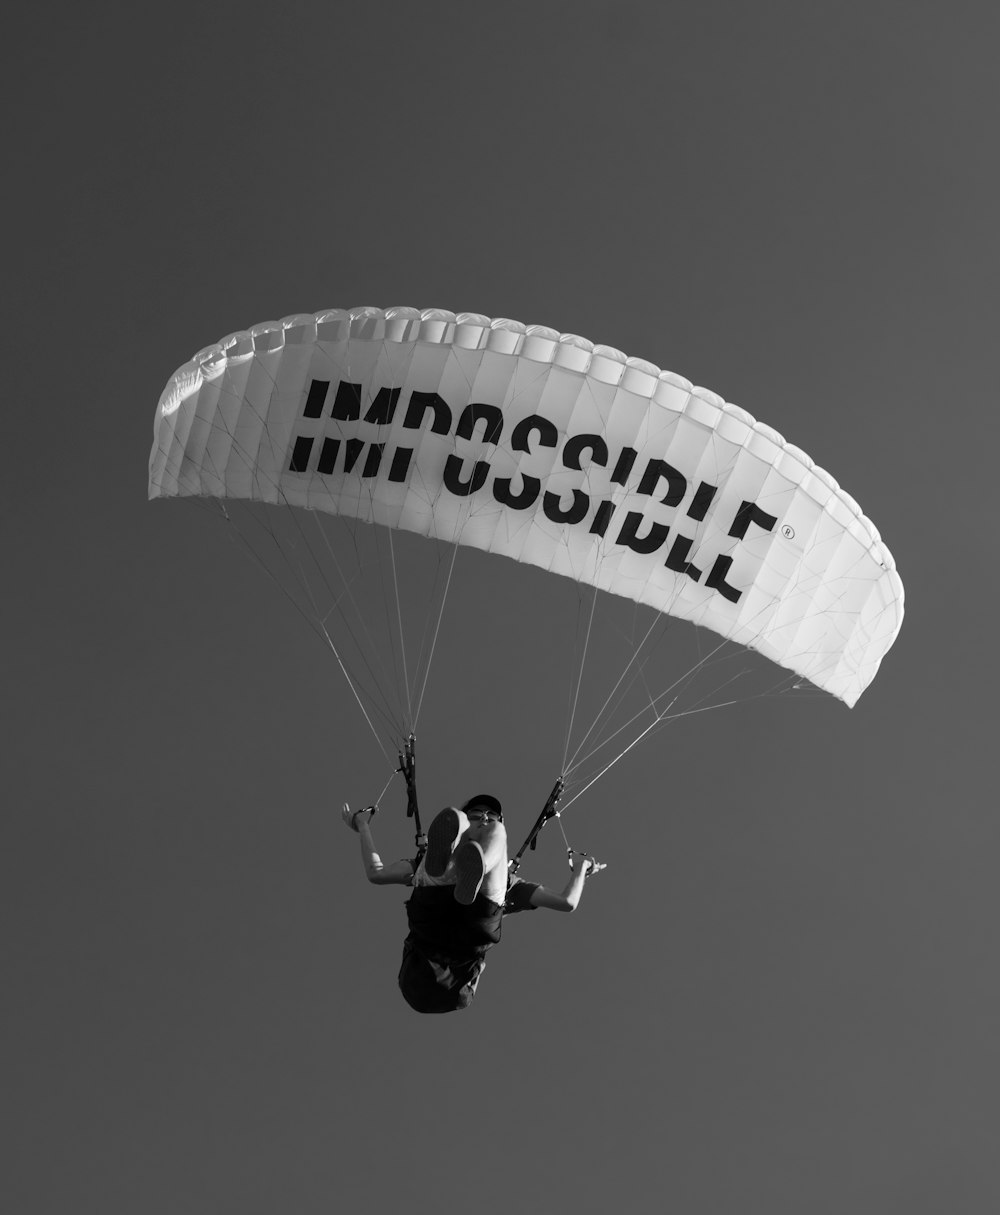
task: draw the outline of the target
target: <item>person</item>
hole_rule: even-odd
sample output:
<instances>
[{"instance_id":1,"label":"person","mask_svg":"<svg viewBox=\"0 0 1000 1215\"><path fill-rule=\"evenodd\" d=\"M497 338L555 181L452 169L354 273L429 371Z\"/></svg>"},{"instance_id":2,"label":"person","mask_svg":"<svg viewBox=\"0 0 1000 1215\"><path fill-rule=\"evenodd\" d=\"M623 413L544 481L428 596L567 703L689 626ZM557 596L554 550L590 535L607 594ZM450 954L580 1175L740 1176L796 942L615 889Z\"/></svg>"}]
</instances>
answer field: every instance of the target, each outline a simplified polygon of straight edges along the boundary
<instances>
[{"instance_id":1,"label":"person","mask_svg":"<svg viewBox=\"0 0 1000 1215\"><path fill-rule=\"evenodd\" d=\"M561 893L509 874L506 835L501 804L493 795L481 794L470 798L461 808L445 807L428 826L424 856L384 866L375 846L371 828L372 807L353 812L345 805L344 822L359 834L362 861L368 881L376 885L408 885L414 890L406 904L409 931L405 940L398 982L404 999L418 1013L441 1013L468 1008L474 999L488 950L500 940L504 915L540 908L570 913L578 907L587 876L601 868L591 856L570 858L571 876Z\"/></svg>"}]
</instances>

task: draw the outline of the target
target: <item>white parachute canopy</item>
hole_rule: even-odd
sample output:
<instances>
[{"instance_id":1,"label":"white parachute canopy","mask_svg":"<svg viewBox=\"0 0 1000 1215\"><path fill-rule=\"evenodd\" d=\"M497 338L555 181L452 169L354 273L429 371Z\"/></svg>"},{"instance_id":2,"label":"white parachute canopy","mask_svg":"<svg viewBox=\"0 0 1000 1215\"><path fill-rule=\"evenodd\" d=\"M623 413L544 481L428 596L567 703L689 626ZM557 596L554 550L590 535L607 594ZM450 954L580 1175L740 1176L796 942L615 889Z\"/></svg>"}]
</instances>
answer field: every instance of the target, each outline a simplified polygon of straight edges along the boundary
<instances>
[{"instance_id":1,"label":"white parachute canopy","mask_svg":"<svg viewBox=\"0 0 1000 1215\"><path fill-rule=\"evenodd\" d=\"M445 311L366 307L295 316L238 333L201 352L172 376L157 407L149 469L149 495L243 499L349 517L520 560L694 623L759 652L852 706L871 681L901 626L904 593L892 559L873 525L835 480L773 430L706 390L614 349L538 326Z\"/></svg>"}]
</instances>

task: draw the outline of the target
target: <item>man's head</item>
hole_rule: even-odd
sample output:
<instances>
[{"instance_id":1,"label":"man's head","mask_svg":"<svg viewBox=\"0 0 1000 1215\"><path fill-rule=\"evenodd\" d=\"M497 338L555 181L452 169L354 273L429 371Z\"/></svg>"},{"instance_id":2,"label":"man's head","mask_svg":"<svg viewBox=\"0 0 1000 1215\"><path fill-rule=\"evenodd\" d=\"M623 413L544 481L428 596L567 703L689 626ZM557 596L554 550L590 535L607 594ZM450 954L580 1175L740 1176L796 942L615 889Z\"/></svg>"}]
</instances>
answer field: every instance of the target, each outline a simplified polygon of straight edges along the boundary
<instances>
[{"instance_id":1,"label":"man's head","mask_svg":"<svg viewBox=\"0 0 1000 1215\"><path fill-rule=\"evenodd\" d=\"M501 804L497 798L487 794L481 794L469 799L461 808L471 822L503 821L503 813Z\"/></svg>"}]
</instances>

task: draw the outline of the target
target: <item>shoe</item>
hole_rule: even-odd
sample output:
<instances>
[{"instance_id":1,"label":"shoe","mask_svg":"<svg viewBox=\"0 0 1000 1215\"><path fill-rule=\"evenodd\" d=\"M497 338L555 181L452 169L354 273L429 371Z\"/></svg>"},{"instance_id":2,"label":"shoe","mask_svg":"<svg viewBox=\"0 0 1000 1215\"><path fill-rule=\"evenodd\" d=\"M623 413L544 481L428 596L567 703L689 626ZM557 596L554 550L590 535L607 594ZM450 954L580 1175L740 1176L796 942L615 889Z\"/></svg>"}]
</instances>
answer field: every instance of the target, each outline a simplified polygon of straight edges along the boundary
<instances>
[{"instance_id":1,"label":"shoe","mask_svg":"<svg viewBox=\"0 0 1000 1215\"><path fill-rule=\"evenodd\" d=\"M483 882L485 874L485 859L482 847L476 841L464 840L454 852L456 875L454 898L459 904L470 905L475 901Z\"/></svg>"},{"instance_id":2,"label":"shoe","mask_svg":"<svg viewBox=\"0 0 1000 1215\"><path fill-rule=\"evenodd\" d=\"M455 843L461 833L462 827L458 812L451 808L446 808L437 814L430 824L427 833L427 847L424 859L425 871L429 877L436 878L443 876L450 860Z\"/></svg>"}]
</instances>

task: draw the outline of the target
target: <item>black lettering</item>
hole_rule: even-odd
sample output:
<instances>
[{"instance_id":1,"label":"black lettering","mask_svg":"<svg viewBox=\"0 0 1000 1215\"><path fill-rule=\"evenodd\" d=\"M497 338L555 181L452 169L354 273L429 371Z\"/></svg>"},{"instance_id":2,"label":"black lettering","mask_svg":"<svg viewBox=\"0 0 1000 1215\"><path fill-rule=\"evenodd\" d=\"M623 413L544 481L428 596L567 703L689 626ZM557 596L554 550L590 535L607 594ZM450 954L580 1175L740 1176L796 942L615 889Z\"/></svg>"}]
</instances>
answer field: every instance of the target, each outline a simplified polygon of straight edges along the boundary
<instances>
[{"instance_id":1,"label":"black lettering","mask_svg":"<svg viewBox=\"0 0 1000 1215\"><path fill-rule=\"evenodd\" d=\"M380 466L385 445L384 443L374 443L370 445L362 473L362 477L372 477L377 476Z\"/></svg>"},{"instance_id":2,"label":"black lettering","mask_svg":"<svg viewBox=\"0 0 1000 1215\"><path fill-rule=\"evenodd\" d=\"M355 421L359 419L361 402L361 391L362 385L342 381L338 384L337 393L331 413L332 418L343 421Z\"/></svg>"},{"instance_id":3,"label":"black lettering","mask_svg":"<svg viewBox=\"0 0 1000 1215\"><path fill-rule=\"evenodd\" d=\"M738 511L734 522L728 533L731 537L740 539L744 538L750 524L753 523L760 527L767 532L772 531L777 521L777 517L769 514L753 503L748 501L743 501Z\"/></svg>"},{"instance_id":4,"label":"black lettering","mask_svg":"<svg viewBox=\"0 0 1000 1215\"><path fill-rule=\"evenodd\" d=\"M593 434L583 434L574 436L567 440L562 453L562 460L565 467L570 469L581 470L581 455L583 451L589 451L591 462L603 466L607 466L608 456L608 450L606 442L601 436Z\"/></svg>"},{"instance_id":5,"label":"black lettering","mask_svg":"<svg viewBox=\"0 0 1000 1215\"><path fill-rule=\"evenodd\" d=\"M297 436L295 441L290 459L288 472L306 472L314 441L313 437Z\"/></svg>"},{"instance_id":6,"label":"black lettering","mask_svg":"<svg viewBox=\"0 0 1000 1215\"><path fill-rule=\"evenodd\" d=\"M701 577L702 571L686 560L694 541L688 538L677 536L674 540L665 562L666 567L676 572L687 574L697 582Z\"/></svg>"},{"instance_id":7,"label":"black lettering","mask_svg":"<svg viewBox=\"0 0 1000 1215\"><path fill-rule=\"evenodd\" d=\"M706 579L706 586L718 591L727 600L735 603L740 599L742 592L725 581L725 577L731 567L733 561L732 557L719 555Z\"/></svg>"},{"instance_id":8,"label":"black lettering","mask_svg":"<svg viewBox=\"0 0 1000 1215\"><path fill-rule=\"evenodd\" d=\"M611 476L611 482L624 486L634 464L638 454L636 450L630 447L624 447L621 452Z\"/></svg>"},{"instance_id":9,"label":"black lettering","mask_svg":"<svg viewBox=\"0 0 1000 1215\"><path fill-rule=\"evenodd\" d=\"M393 419L400 394L401 388L388 388L382 387L378 392L372 404L365 415L364 421L378 425L390 425Z\"/></svg>"},{"instance_id":10,"label":"black lettering","mask_svg":"<svg viewBox=\"0 0 1000 1215\"><path fill-rule=\"evenodd\" d=\"M703 520L717 492L717 487L702 481L695 494L692 503L687 512L688 517L699 521Z\"/></svg>"},{"instance_id":11,"label":"black lettering","mask_svg":"<svg viewBox=\"0 0 1000 1215\"><path fill-rule=\"evenodd\" d=\"M392 482L404 482L407 477L409 466L413 453L413 448L396 448L392 458L388 479Z\"/></svg>"},{"instance_id":12,"label":"black lettering","mask_svg":"<svg viewBox=\"0 0 1000 1215\"><path fill-rule=\"evenodd\" d=\"M589 529L590 533L603 537L606 532L616 505L611 500L603 500L599 505L592 523Z\"/></svg>"},{"instance_id":13,"label":"black lettering","mask_svg":"<svg viewBox=\"0 0 1000 1215\"><path fill-rule=\"evenodd\" d=\"M641 512L629 511L617 538L618 543L627 545L632 551L642 554L649 554L660 548L667 538L670 529L668 525L652 521L648 532L643 536L638 535L639 528L644 521L644 516Z\"/></svg>"},{"instance_id":14,"label":"black lettering","mask_svg":"<svg viewBox=\"0 0 1000 1215\"><path fill-rule=\"evenodd\" d=\"M412 391L403 425L407 428L421 429L427 410L433 411L432 433L449 434L452 423L451 410L447 404L437 393Z\"/></svg>"},{"instance_id":15,"label":"black lettering","mask_svg":"<svg viewBox=\"0 0 1000 1215\"><path fill-rule=\"evenodd\" d=\"M500 441L503 427L503 413L498 407L483 403L470 403L463 411L460 417L456 432L457 437L472 439L477 422L481 420L485 423L483 441L495 445Z\"/></svg>"},{"instance_id":16,"label":"black lettering","mask_svg":"<svg viewBox=\"0 0 1000 1215\"><path fill-rule=\"evenodd\" d=\"M539 436L538 445L545 447L556 447L558 440L558 432L556 426L549 420L539 415L531 415L517 423L512 433L511 446L513 450L528 453L530 449L528 440L530 435L537 432Z\"/></svg>"},{"instance_id":17,"label":"black lettering","mask_svg":"<svg viewBox=\"0 0 1000 1215\"><path fill-rule=\"evenodd\" d=\"M344 472L348 473L352 472L365 446L364 440L356 438L347 438L345 445L345 451Z\"/></svg>"},{"instance_id":18,"label":"black lettering","mask_svg":"<svg viewBox=\"0 0 1000 1215\"><path fill-rule=\"evenodd\" d=\"M314 418L321 417L325 403L330 382L312 379L310 384L303 412L303 417Z\"/></svg>"},{"instance_id":19,"label":"black lettering","mask_svg":"<svg viewBox=\"0 0 1000 1215\"><path fill-rule=\"evenodd\" d=\"M677 469L660 459L651 459L644 470L639 486L639 492L652 495L657 491L660 480L666 480L668 484L667 494L661 499L662 504L671 507L677 506L683 498L687 488L686 478Z\"/></svg>"},{"instance_id":20,"label":"black lettering","mask_svg":"<svg viewBox=\"0 0 1000 1215\"><path fill-rule=\"evenodd\" d=\"M589 510L590 504L589 495L578 489L573 489L573 504L567 509L562 508L560 495L551 491L546 491L543 498L543 509L546 516L551 520L558 523L575 524L583 520Z\"/></svg>"},{"instance_id":21,"label":"black lettering","mask_svg":"<svg viewBox=\"0 0 1000 1215\"><path fill-rule=\"evenodd\" d=\"M328 437L323 441L318 467L318 473L325 475L330 475L334 473L340 446L340 439Z\"/></svg>"},{"instance_id":22,"label":"black lettering","mask_svg":"<svg viewBox=\"0 0 1000 1215\"><path fill-rule=\"evenodd\" d=\"M462 481L461 474L464 461L461 457L453 454L448 456L444 469L443 480L446 488L452 493L459 497L469 496L481 489L486 480L491 466L486 462L475 460L471 476L468 481Z\"/></svg>"},{"instance_id":23,"label":"black lettering","mask_svg":"<svg viewBox=\"0 0 1000 1215\"><path fill-rule=\"evenodd\" d=\"M522 474L523 488L519 494L512 494L511 489L511 478L496 478L493 485L493 492L495 500L502 505L517 510L527 509L537 500L541 487L541 482L538 478Z\"/></svg>"}]
</instances>

